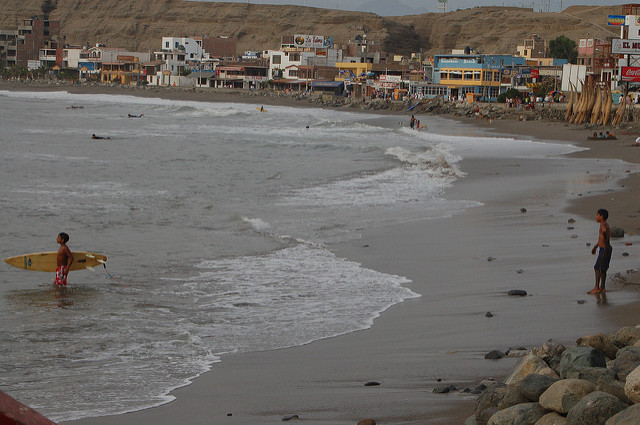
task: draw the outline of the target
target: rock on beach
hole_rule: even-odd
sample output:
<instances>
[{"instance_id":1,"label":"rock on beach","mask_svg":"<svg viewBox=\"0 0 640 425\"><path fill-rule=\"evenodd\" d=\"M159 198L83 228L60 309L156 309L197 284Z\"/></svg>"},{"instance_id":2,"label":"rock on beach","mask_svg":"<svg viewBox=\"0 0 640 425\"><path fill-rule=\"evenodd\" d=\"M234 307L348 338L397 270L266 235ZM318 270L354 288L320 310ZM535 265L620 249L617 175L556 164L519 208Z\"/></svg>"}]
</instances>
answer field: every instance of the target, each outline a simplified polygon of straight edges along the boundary
<instances>
[{"instance_id":1,"label":"rock on beach","mask_svg":"<svg viewBox=\"0 0 640 425\"><path fill-rule=\"evenodd\" d=\"M577 340L578 346L568 348L550 339L539 347L534 347L515 367L504 383L496 382L490 383L478 397L474 415L465 421L465 425L636 425L640 424L640 344L634 346L640 339L640 327L627 326L611 334L600 334L583 336Z\"/></svg>"}]
</instances>

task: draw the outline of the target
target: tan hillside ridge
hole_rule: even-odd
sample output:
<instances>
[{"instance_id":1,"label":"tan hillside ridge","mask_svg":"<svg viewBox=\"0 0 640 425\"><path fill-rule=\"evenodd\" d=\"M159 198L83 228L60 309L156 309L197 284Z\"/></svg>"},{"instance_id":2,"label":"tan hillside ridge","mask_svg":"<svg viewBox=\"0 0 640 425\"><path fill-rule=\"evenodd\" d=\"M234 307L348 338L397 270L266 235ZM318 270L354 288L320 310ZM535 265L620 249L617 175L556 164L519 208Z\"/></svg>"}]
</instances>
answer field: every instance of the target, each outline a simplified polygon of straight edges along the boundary
<instances>
[{"instance_id":1,"label":"tan hillside ridge","mask_svg":"<svg viewBox=\"0 0 640 425\"><path fill-rule=\"evenodd\" d=\"M535 13L531 9L496 7L478 7L440 14L433 13L396 17L381 17L376 14L297 6L259 5L247 3L221 3L172 0L59 0L49 19L61 21L61 34L66 35L66 43L94 45L100 42L112 47L122 47L136 51L151 51L160 49L162 36L238 36L238 54L250 49L256 51L279 48L280 36L298 34L330 35L338 45L346 42L358 34L366 33L370 40L376 40L387 52L405 54L422 51L428 54L442 54L469 46L481 53L516 54L516 46L535 33L548 40L563 35L577 41L581 38L605 38L619 35L618 27L608 27L606 20L608 14L620 14L622 5L602 6L573 6L560 13ZM22 19L35 15L42 16L42 0L5 0L0 12L0 29L15 29Z\"/></svg>"}]
</instances>

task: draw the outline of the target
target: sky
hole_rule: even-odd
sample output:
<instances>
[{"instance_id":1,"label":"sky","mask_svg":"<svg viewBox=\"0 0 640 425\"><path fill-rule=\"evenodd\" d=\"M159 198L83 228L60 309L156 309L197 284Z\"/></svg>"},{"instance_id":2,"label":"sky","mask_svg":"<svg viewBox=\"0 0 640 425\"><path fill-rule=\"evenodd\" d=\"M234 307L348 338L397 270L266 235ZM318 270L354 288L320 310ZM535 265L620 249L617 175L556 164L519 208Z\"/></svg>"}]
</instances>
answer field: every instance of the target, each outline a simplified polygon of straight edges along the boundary
<instances>
[{"instance_id":1,"label":"sky","mask_svg":"<svg viewBox=\"0 0 640 425\"><path fill-rule=\"evenodd\" d=\"M478 6L511 6L532 8L536 11L544 11L557 12L573 5L623 5L628 1L602 0L448 0L448 11L471 8ZM233 0L205 0L203 1L233 2L259 4L286 4L346 10L372 11L367 9L375 8L381 9L385 3L390 4L390 0ZM436 12L438 8L438 0L395 0L394 2L402 3L391 10L413 13L421 13Z\"/></svg>"}]
</instances>

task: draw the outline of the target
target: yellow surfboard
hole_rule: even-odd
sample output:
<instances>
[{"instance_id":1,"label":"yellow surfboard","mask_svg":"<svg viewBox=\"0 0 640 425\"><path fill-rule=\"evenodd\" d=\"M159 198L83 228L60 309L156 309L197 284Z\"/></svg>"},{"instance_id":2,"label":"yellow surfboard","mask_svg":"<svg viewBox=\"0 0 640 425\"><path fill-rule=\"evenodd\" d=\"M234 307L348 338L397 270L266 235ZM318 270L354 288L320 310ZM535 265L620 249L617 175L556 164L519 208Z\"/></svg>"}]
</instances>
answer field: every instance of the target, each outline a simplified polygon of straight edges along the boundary
<instances>
[{"instance_id":1,"label":"yellow surfboard","mask_svg":"<svg viewBox=\"0 0 640 425\"><path fill-rule=\"evenodd\" d=\"M3 259L8 264L15 267L27 270L49 272L55 272L57 267L57 252L52 251L50 252L43 252L20 255ZM74 257L74 261L71 266L70 271L76 270L91 269L96 266L106 263L107 257L101 254L77 251L72 253Z\"/></svg>"}]
</instances>

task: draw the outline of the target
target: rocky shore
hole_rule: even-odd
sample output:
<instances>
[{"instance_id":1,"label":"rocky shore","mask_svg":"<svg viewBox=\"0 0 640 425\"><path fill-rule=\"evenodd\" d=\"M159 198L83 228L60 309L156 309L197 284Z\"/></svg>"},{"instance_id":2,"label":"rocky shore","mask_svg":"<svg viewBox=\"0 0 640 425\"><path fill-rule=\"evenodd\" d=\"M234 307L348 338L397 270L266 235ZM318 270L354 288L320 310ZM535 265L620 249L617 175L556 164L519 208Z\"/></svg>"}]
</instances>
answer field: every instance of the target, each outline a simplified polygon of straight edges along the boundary
<instances>
[{"instance_id":1,"label":"rocky shore","mask_svg":"<svg viewBox=\"0 0 640 425\"><path fill-rule=\"evenodd\" d=\"M611 334L595 334L578 338L574 347L566 347L552 340L545 342L542 346L533 348L524 356L504 382L484 381L475 389L482 392L477 400L475 414L464 421L465 425L634 425L640 424L640 326L626 326Z\"/></svg>"}]
</instances>

